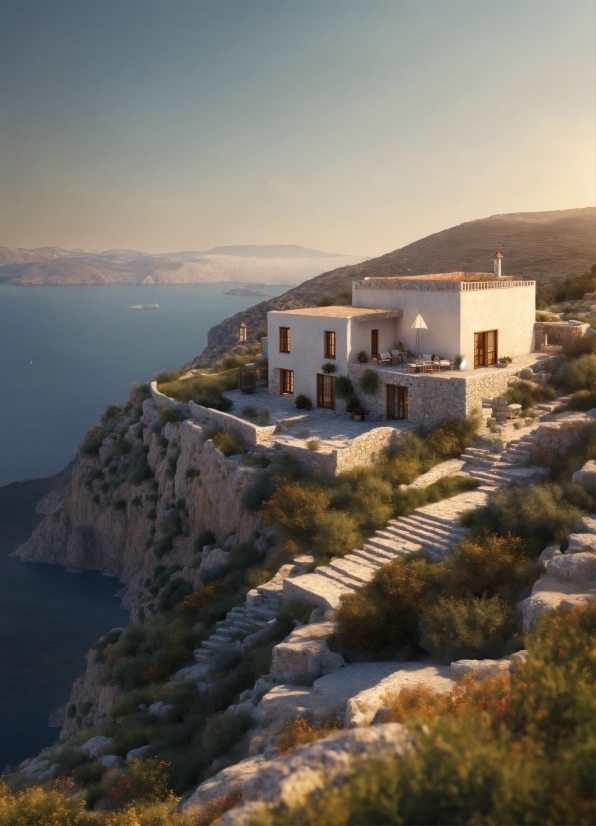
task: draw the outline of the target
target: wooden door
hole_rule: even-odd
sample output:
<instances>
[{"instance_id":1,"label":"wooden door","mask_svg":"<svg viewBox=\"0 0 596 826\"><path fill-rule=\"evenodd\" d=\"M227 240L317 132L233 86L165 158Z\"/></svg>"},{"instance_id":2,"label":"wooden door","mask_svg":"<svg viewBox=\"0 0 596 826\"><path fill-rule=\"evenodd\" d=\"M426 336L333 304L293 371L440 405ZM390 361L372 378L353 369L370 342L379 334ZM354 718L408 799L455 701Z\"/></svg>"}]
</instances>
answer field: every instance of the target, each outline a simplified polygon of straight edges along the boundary
<instances>
[{"instance_id":1,"label":"wooden door","mask_svg":"<svg viewBox=\"0 0 596 826\"><path fill-rule=\"evenodd\" d=\"M394 385L387 385L387 420L399 420L408 418L408 388Z\"/></svg>"},{"instance_id":2,"label":"wooden door","mask_svg":"<svg viewBox=\"0 0 596 826\"><path fill-rule=\"evenodd\" d=\"M280 372L280 394L294 394L294 371L282 369Z\"/></svg>"},{"instance_id":3,"label":"wooden door","mask_svg":"<svg viewBox=\"0 0 596 826\"><path fill-rule=\"evenodd\" d=\"M373 329L371 332L371 359L377 358L379 354L378 337L378 329Z\"/></svg>"},{"instance_id":4,"label":"wooden door","mask_svg":"<svg viewBox=\"0 0 596 826\"><path fill-rule=\"evenodd\" d=\"M334 377L326 374L317 374L317 406L320 407L330 409L335 409Z\"/></svg>"},{"instance_id":5,"label":"wooden door","mask_svg":"<svg viewBox=\"0 0 596 826\"><path fill-rule=\"evenodd\" d=\"M477 368L496 364L498 356L497 349L497 330L479 332L474 334L474 368Z\"/></svg>"}]
</instances>

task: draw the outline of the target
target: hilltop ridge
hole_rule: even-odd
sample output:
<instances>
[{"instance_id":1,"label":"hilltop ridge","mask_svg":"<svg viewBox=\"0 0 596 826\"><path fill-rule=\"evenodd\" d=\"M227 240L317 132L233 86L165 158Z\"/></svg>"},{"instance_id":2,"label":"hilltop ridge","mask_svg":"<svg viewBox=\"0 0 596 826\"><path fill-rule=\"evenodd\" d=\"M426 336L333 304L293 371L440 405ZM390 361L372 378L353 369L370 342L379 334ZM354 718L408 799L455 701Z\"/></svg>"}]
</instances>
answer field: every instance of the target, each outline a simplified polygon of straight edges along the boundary
<instances>
[{"instance_id":1,"label":"hilltop ridge","mask_svg":"<svg viewBox=\"0 0 596 826\"><path fill-rule=\"evenodd\" d=\"M281 295L228 318L212 328L208 335L208 345L197 361L206 362L236 344L237 327L241 320L247 323L250 341L259 329L266 327L266 318L268 310L289 310L314 305L326 295L335 295L351 288L352 281L372 276L381 277L456 271L487 271L492 269L492 255L497 247L504 253L503 274L516 274L543 284L557 281L586 272L594 262L595 250L596 206L586 208L530 213L526 212L497 215L464 223L430 235L384 255L349 266L343 266L323 273Z\"/></svg>"}]
</instances>

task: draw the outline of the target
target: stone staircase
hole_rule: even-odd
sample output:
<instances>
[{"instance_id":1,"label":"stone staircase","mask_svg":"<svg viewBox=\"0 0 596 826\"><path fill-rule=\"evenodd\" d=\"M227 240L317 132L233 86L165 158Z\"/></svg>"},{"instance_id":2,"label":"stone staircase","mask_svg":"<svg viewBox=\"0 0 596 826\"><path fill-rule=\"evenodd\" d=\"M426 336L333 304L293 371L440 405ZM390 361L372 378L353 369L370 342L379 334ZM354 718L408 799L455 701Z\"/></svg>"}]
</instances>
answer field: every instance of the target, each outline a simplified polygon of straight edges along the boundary
<instances>
[{"instance_id":1,"label":"stone staircase","mask_svg":"<svg viewBox=\"0 0 596 826\"><path fill-rule=\"evenodd\" d=\"M535 433L531 432L523 435L520 439L509 442L504 453L495 453L486 448L476 446L468 447L460 457L466 461L464 471L490 489L495 490L505 485L517 483L524 484L544 478L548 475L548 469L529 465L535 442Z\"/></svg>"},{"instance_id":2,"label":"stone staircase","mask_svg":"<svg viewBox=\"0 0 596 826\"><path fill-rule=\"evenodd\" d=\"M216 623L216 632L202 642L200 647L194 650L195 660L199 663L207 663L221 648L237 641L240 642L259 631L269 622L276 619L279 607L279 595L270 590L264 589L264 593L259 593L261 599L257 601L254 597L243 605L232 608L227 614L226 618Z\"/></svg>"},{"instance_id":3,"label":"stone staircase","mask_svg":"<svg viewBox=\"0 0 596 826\"><path fill-rule=\"evenodd\" d=\"M343 594L354 592L370 580L378 569L399 556L416 551L425 551L435 559L444 558L464 537L467 531L459 525L459 519L463 512L485 505L490 494L510 484L526 484L548 476L548 469L529 465L533 449L535 436L534 432L526 433L508 442L504 452L497 454L481 446L468 447L460 457L465 460L464 471L479 481L480 485L477 489L419 508L410 515L391 520L385 528L376 532L360 549L355 549L344 557L332 559L327 565L317 567L314 572L284 581L284 597L292 597L313 602L325 608L336 609ZM549 413L562 404L562 398L553 403L548 403Z\"/></svg>"}]
</instances>

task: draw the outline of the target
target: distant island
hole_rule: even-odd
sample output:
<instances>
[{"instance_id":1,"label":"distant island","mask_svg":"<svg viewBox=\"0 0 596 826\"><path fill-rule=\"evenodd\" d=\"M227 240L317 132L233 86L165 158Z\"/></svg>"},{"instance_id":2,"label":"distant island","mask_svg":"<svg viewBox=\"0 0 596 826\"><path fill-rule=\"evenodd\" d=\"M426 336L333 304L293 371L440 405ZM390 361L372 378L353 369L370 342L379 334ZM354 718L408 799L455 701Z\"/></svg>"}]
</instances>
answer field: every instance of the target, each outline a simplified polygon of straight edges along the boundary
<instances>
[{"instance_id":1,"label":"distant island","mask_svg":"<svg viewBox=\"0 0 596 826\"><path fill-rule=\"evenodd\" d=\"M133 305L129 308L131 309L136 310L150 310L157 309L159 308L159 304L154 303L156 304L141 304Z\"/></svg>"},{"instance_id":2,"label":"distant island","mask_svg":"<svg viewBox=\"0 0 596 826\"><path fill-rule=\"evenodd\" d=\"M231 295L254 296L261 297L267 297L271 295L271 294L264 291L248 288L250 287L237 287L224 292L224 294Z\"/></svg>"}]
</instances>

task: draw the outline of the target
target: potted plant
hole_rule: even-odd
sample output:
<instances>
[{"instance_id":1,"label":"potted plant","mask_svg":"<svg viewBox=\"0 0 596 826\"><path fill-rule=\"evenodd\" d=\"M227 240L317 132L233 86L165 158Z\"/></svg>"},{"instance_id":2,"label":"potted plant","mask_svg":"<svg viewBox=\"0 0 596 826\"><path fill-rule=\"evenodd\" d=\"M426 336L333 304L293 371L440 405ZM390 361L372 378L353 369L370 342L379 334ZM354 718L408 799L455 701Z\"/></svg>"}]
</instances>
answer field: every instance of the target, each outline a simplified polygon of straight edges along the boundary
<instances>
[{"instance_id":1,"label":"potted plant","mask_svg":"<svg viewBox=\"0 0 596 826\"><path fill-rule=\"evenodd\" d=\"M331 374L335 372L336 370L336 365L331 362L325 362L322 366L321 371L326 374Z\"/></svg>"},{"instance_id":2,"label":"potted plant","mask_svg":"<svg viewBox=\"0 0 596 826\"><path fill-rule=\"evenodd\" d=\"M463 369L463 365L465 364L465 359L464 355L460 354L456 354L458 355L455 355L453 361L454 369L458 370Z\"/></svg>"},{"instance_id":3,"label":"potted plant","mask_svg":"<svg viewBox=\"0 0 596 826\"><path fill-rule=\"evenodd\" d=\"M367 363L368 361L368 356L366 352L367 351L362 350L357 354L357 358L358 362L363 363Z\"/></svg>"},{"instance_id":4,"label":"potted plant","mask_svg":"<svg viewBox=\"0 0 596 826\"><path fill-rule=\"evenodd\" d=\"M364 415L364 411L359 407L358 407L354 409L353 414L353 419L356 421L362 421Z\"/></svg>"},{"instance_id":5,"label":"potted plant","mask_svg":"<svg viewBox=\"0 0 596 826\"><path fill-rule=\"evenodd\" d=\"M503 356L498 359L497 366L503 368L512 363L512 358L507 356Z\"/></svg>"}]
</instances>

